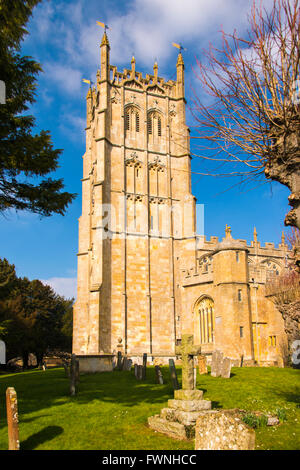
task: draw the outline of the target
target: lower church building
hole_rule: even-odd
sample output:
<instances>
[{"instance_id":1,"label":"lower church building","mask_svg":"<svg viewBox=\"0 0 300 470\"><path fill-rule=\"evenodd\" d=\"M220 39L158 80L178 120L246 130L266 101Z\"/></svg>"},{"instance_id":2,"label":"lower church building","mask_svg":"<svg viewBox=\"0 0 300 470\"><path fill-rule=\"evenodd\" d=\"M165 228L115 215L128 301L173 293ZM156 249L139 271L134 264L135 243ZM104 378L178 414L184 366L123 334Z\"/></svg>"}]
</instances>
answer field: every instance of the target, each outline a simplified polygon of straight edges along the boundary
<instances>
[{"instance_id":1,"label":"lower church building","mask_svg":"<svg viewBox=\"0 0 300 470\"><path fill-rule=\"evenodd\" d=\"M196 234L196 200L191 191L191 161L188 130L185 117L184 66L182 54L177 55L176 80L165 80L158 75L158 64L154 64L152 73L145 76L136 71L134 56L129 69L120 72L110 62L110 45L105 32L100 46L101 68L98 72L95 86L89 88L87 102L86 152L83 156L82 214L79 220L78 292L74 310L73 333L73 351L79 358L81 371L111 370L113 359L118 351L132 358L139 358L146 352L151 361L158 357L163 362L175 357L175 346L180 344L182 334L193 334L195 343L200 345L209 362L213 351L218 348L237 365L282 365L286 348L286 339L282 317L273 304L265 295L265 282L276 276L286 267L290 253L283 237L277 248L272 242L261 246L254 230L254 238L249 246L245 240L234 239L230 227L226 226L224 240L212 236L209 240Z\"/></svg>"}]
</instances>

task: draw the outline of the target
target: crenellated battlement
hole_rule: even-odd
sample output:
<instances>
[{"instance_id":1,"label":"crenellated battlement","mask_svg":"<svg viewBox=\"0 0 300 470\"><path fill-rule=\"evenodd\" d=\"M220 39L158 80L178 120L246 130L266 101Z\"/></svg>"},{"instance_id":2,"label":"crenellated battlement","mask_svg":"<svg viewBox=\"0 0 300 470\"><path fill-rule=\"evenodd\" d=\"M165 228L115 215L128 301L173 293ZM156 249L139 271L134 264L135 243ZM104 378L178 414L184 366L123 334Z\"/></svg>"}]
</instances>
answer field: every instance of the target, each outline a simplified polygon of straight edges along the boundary
<instances>
[{"instance_id":1,"label":"crenellated battlement","mask_svg":"<svg viewBox=\"0 0 300 470\"><path fill-rule=\"evenodd\" d=\"M172 89L176 87L176 81L172 80L165 81L165 79L154 74L146 74L146 77L144 78L141 72L137 72L132 69L125 68L122 72L118 71L116 66L110 65L110 84L118 86L125 86L129 82L133 80L142 87L140 91L146 91L152 88L156 85L162 89L167 95L171 95ZM154 67L155 70L155 64Z\"/></svg>"},{"instance_id":2,"label":"crenellated battlement","mask_svg":"<svg viewBox=\"0 0 300 470\"><path fill-rule=\"evenodd\" d=\"M258 282L266 282L266 279L272 275L279 273L284 267L289 265L292 258L292 251L288 249L288 245L285 242L284 234L282 234L281 241L277 246L272 242L265 242L263 247L257 239L257 233L255 228L254 233L254 238L249 245L245 239L231 239L242 249L247 249L248 253L249 275L250 280L254 277ZM213 256L220 246L220 242L218 237L212 236L208 240L205 235L196 237L196 261L194 266L188 266L181 270L182 279L184 279L184 285L189 285L196 282L203 283L212 281L213 265ZM240 248L233 247L236 252ZM224 237L222 241L227 240Z\"/></svg>"}]
</instances>

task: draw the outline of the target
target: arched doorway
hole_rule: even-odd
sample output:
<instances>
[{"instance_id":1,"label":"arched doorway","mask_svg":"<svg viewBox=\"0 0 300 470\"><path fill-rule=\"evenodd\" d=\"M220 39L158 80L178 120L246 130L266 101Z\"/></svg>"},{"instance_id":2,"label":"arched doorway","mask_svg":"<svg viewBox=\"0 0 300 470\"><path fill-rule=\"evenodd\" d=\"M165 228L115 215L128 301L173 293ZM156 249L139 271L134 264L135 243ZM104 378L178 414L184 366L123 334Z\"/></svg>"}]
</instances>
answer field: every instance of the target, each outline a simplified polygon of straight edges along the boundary
<instances>
[{"instance_id":1,"label":"arched doorway","mask_svg":"<svg viewBox=\"0 0 300 470\"><path fill-rule=\"evenodd\" d=\"M205 296L200 298L196 303L195 306L196 320L198 324L200 344L209 344L214 343L215 318L214 315L214 301L209 297Z\"/></svg>"}]
</instances>

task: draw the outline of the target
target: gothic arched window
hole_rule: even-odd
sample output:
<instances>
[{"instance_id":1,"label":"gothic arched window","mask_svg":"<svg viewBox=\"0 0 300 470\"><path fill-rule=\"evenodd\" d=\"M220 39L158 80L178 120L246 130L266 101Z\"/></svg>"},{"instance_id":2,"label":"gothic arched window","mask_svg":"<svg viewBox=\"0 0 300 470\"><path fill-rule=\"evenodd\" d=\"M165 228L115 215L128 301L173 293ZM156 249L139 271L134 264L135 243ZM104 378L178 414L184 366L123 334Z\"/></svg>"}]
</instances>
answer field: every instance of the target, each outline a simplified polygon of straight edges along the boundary
<instances>
[{"instance_id":1,"label":"gothic arched window","mask_svg":"<svg viewBox=\"0 0 300 470\"><path fill-rule=\"evenodd\" d=\"M148 136L152 136L154 139L158 137L161 137L162 133L162 119L161 115L157 112L151 112L148 114L147 121L147 128Z\"/></svg>"},{"instance_id":2,"label":"gothic arched window","mask_svg":"<svg viewBox=\"0 0 300 470\"><path fill-rule=\"evenodd\" d=\"M131 107L127 107L125 111L125 132L136 133L140 131L140 124L139 113L138 109L132 106Z\"/></svg>"},{"instance_id":3,"label":"gothic arched window","mask_svg":"<svg viewBox=\"0 0 300 470\"><path fill-rule=\"evenodd\" d=\"M198 313L199 319L198 318L200 330L200 343L203 344L214 343L214 330L215 326L214 313L214 303L212 299L208 297L203 297L196 305L196 313Z\"/></svg>"}]
</instances>

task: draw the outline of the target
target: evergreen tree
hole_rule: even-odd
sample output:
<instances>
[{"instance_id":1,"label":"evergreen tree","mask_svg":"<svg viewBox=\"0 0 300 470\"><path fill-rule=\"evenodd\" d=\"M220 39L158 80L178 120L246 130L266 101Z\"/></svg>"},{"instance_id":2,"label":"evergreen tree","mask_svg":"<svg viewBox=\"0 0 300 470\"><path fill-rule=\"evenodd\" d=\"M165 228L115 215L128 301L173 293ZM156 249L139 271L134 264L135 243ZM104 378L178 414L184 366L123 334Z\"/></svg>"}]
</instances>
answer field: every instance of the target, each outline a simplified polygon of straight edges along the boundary
<instances>
[{"instance_id":1,"label":"evergreen tree","mask_svg":"<svg viewBox=\"0 0 300 470\"><path fill-rule=\"evenodd\" d=\"M28 34L25 27L33 9L42 0L0 0L0 80L4 81L6 86L6 103L0 106L0 212L13 208L19 210L28 210L46 216L56 213L64 215L67 207L72 201L76 195L61 191L64 187L62 179L54 179L45 176L57 169L59 157L62 151L54 149L49 131L44 131L34 134L35 117L24 114L35 100L36 80L38 73L42 70L41 65L32 58L20 55L20 46L24 35Z\"/></svg>"}]
</instances>

